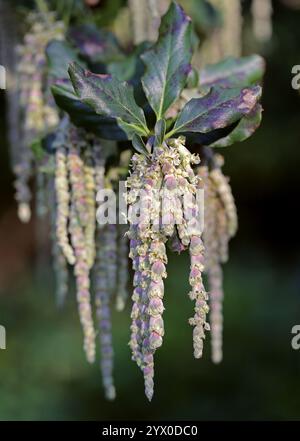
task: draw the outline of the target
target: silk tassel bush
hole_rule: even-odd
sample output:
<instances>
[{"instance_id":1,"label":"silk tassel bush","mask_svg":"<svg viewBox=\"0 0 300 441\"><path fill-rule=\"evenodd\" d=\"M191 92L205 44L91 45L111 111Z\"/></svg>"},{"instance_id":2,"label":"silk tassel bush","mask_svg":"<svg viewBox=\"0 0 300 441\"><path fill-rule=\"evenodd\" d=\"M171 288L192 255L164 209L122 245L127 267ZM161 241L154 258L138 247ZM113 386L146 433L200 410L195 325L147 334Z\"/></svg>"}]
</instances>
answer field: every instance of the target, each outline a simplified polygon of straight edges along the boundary
<instances>
[{"instance_id":1,"label":"silk tassel bush","mask_svg":"<svg viewBox=\"0 0 300 441\"><path fill-rule=\"evenodd\" d=\"M189 257L189 298L193 303L193 313L189 320L192 330L191 344L195 359L202 357L207 331L211 330L212 359L216 364L222 360L223 306L223 279L222 264L228 260L228 243L237 231L237 213L229 182L222 172L223 158L212 151L216 147L225 147L250 137L259 125L262 109L259 103L262 88L255 84L262 76L264 68L262 57L231 58L206 67L198 74L191 64L193 50L191 21L177 3L173 2L162 18L157 42L150 46L142 44L130 55L138 68L133 77L127 77L134 73L124 65L129 55L105 32L99 36L96 28L83 26L73 29L66 41L64 25L51 14L35 15L19 52L20 100L24 136L15 161L16 186L20 217L24 222L30 219L30 191L29 180L34 171L37 175L37 204L40 214L51 217L52 251L57 282L57 303L62 306L68 293L69 272L74 274L79 315L83 333L83 345L87 360L91 363L96 360L96 340L99 344L101 376L106 399L115 399L113 338L112 331L113 307L120 312L125 309L130 281L128 256L132 262L133 280L130 337L129 344L133 360L142 372L146 396L151 401L154 391L155 351L162 346L165 333L163 314L168 259L167 248L176 253L186 252ZM239 1L214 0L214 4L224 12L224 28L212 32L216 42L223 38L222 45L202 52L203 59L221 58L226 53L239 54L241 41L231 36L240 36L242 20ZM135 28L135 42L156 38L158 18L167 1L160 5L154 0L149 3L149 17L137 1L128 2ZM125 196L129 226L114 222L102 223L100 218L104 191L110 191L118 201L115 208L120 212L120 197ZM105 70L94 74L86 69L103 63ZM123 196L119 181L125 180L127 185ZM143 29L138 18L143 16L146 24ZM45 203L45 189L49 190L49 202ZM49 89L52 84L52 93L59 110L55 106ZM103 56L98 64L94 61L99 55ZM118 76L126 76L126 81L120 81ZM106 53L106 45L113 54Z\"/></svg>"}]
</instances>

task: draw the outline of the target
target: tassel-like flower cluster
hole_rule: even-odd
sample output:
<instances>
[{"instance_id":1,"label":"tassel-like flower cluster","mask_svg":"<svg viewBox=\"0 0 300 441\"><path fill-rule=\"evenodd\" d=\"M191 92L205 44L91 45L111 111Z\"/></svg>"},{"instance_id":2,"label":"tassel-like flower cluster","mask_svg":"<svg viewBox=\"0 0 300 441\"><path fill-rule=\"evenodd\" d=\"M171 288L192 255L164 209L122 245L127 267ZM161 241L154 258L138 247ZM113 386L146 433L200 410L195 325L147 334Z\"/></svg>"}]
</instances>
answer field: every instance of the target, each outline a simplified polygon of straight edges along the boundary
<instances>
[{"instance_id":1,"label":"tassel-like flower cluster","mask_svg":"<svg viewBox=\"0 0 300 441\"><path fill-rule=\"evenodd\" d=\"M161 346L164 333L164 326L162 316L164 308L163 304L164 288L163 279L167 276L166 267L167 259L165 245L169 239L179 252L189 246L191 257L191 268L190 279L191 289L190 296L195 302L195 315L189 322L195 326L193 336L195 357L200 357L202 353L202 341L205 337L205 330L209 328L205 318L208 311L207 296L202 282L203 262L203 247L199 222L199 211L196 199L199 180L195 175L191 165L199 163L199 158L188 151L185 147L183 137L155 147L151 159L136 153L132 159L132 172L126 183L129 188L127 199L129 205L129 215L130 229L128 234L130 239L130 257L133 261L134 277L134 284L131 333L130 345L134 359L143 372L145 381L145 392L150 401L153 394L154 361L153 357L156 350Z\"/></svg>"},{"instance_id":2,"label":"tassel-like flower cluster","mask_svg":"<svg viewBox=\"0 0 300 441\"><path fill-rule=\"evenodd\" d=\"M27 34L25 34L23 45L20 45L17 49L19 57L19 61L17 70L22 123L22 140L16 152L13 156L13 169L16 177L15 181L16 195L16 199L18 203L18 213L19 217L22 222L29 222L31 215L30 204L31 194L29 183L30 178L32 175L33 156L31 150L31 144L39 137L57 126L59 119L57 111L52 98L47 89L45 48L51 39L64 39L64 24L60 21L56 21L54 15L50 14L46 18L33 13L29 21L32 23Z\"/></svg>"},{"instance_id":3,"label":"tassel-like flower cluster","mask_svg":"<svg viewBox=\"0 0 300 441\"><path fill-rule=\"evenodd\" d=\"M74 250L75 258L76 258L74 272L76 278L77 294L77 299L80 319L84 336L84 348L87 359L90 363L93 363L95 359L95 332L93 323L91 301L90 289L89 266L87 260L86 246L84 232L77 212L76 211L75 198L74 193L72 199L70 224L69 229Z\"/></svg>"},{"instance_id":4,"label":"tassel-like flower cluster","mask_svg":"<svg viewBox=\"0 0 300 441\"><path fill-rule=\"evenodd\" d=\"M68 263L74 266L74 272L76 277L77 295L79 313L84 335L84 346L88 361L93 362L95 358L95 335L92 314L90 287L90 271L95 254L95 191L96 187L94 166L91 156L88 152L90 147L85 135L64 120L57 134L56 143L55 185L57 206L56 229L56 237L61 250Z\"/></svg>"},{"instance_id":5,"label":"tassel-like flower cluster","mask_svg":"<svg viewBox=\"0 0 300 441\"><path fill-rule=\"evenodd\" d=\"M223 276L221 264L227 261L228 257L228 243L231 237L235 235L237 228L237 215L234 200L228 180L223 174L221 168L223 164L223 158L219 155L215 155L211 171L207 165L201 165L198 169L198 174L201 178L204 184L205 192L205 226L204 231L205 255L205 265L208 278L209 287L210 307L211 340L212 352L212 359L215 363L219 363L223 357L222 343L223 325L223 317L222 306L224 294L223 291Z\"/></svg>"},{"instance_id":6,"label":"tassel-like flower cluster","mask_svg":"<svg viewBox=\"0 0 300 441\"><path fill-rule=\"evenodd\" d=\"M118 258L117 267L118 271L117 278L116 301L116 309L121 312L125 307L128 295L128 290L127 286L128 282L128 275L129 271L128 266L128 255L129 251L128 244L128 239L126 235L127 229L127 225L118 225L118 253L117 260Z\"/></svg>"},{"instance_id":7,"label":"tassel-like flower cluster","mask_svg":"<svg viewBox=\"0 0 300 441\"><path fill-rule=\"evenodd\" d=\"M100 366L102 374L102 380L106 398L110 400L114 399L116 395L113 376L113 355L112 334L111 313L110 306L112 293L109 288L109 280L111 276L107 271L107 267L106 258L109 253L110 241L110 236L107 225L101 229L98 225L97 229L96 250L95 279L95 300L99 330L99 337L101 357Z\"/></svg>"}]
</instances>

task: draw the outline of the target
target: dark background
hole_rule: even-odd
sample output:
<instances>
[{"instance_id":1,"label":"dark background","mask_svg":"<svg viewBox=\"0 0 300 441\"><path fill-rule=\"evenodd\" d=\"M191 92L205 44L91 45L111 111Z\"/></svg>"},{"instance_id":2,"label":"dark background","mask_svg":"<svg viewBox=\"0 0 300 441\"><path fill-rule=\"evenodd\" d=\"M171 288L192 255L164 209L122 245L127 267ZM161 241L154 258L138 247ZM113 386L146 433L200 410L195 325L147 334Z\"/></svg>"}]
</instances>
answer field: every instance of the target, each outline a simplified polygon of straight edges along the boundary
<instances>
[{"instance_id":1,"label":"dark background","mask_svg":"<svg viewBox=\"0 0 300 441\"><path fill-rule=\"evenodd\" d=\"M39 265L35 223L25 226L18 221L13 196L13 177L10 171L6 133L4 93L1 93L0 135L1 139L0 192L0 322L7 329L7 350L0 350L0 419L76 420L109 419L197 419L201 420L230 419L300 419L300 352L291 348L291 328L300 322L300 259L299 236L300 138L300 94L291 88L292 66L300 63L300 12L274 1L273 40L263 47L255 44L249 37L245 38L245 53L255 50L264 55L267 62L263 99L264 112L262 126L249 141L227 148L224 152L226 163L224 170L230 177L239 212L239 233L231 243L230 261L225 267L225 356L221 365L215 367L210 360L210 347L207 339L203 360L193 360L191 330L186 321L194 308L188 297L188 261L186 256L178 257L170 256L169 275L166 283L165 340L156 357L156 389L151 405L144 396L142 376L130 358L129 341L129 305L124 313L114 313L115 375L118 396L114 403L103 400L100 375L97 364L90 367L83 358L81 331L76 308L74 291L70 292L66 307L58 311L54 297L54 279L48 251L44 247ZM247 30L248 17L246 8L245 25Z\"/></svg>"}]
</instances>

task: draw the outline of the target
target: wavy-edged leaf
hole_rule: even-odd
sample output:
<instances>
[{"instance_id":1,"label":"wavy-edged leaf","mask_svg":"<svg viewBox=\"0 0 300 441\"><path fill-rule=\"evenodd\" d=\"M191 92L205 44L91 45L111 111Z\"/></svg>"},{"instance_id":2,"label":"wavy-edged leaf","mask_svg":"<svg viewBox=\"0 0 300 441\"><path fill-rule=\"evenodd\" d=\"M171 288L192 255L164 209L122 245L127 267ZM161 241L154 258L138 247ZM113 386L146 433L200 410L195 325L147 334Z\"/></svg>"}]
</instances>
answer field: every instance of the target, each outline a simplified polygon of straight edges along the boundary
<instances>
[{"instance_id":1,"label":"wavy-edged leaf","mask_svg":"<svg viewBox=\"0 0 300 441\"><path fill-rule=\"evenodd\" d=\"M166 111L179 96L186 83L187 76L191 69L190 63L192 54L191 33L191 22L189 18L178 4L172 2L170 8L162 19L160 28L158 41L151 49L144 53L141 57L146 66L146 71L142 79L143 87L148 100L156 115L158 120L161 119Z\"/></svg>"},{"instance_id":2,"label":"wavy-edged leaf","mask_svg":"<svg viewBox=\"0 0 300 441\"><path fill-rule=\"evenodd\" d=\"M121 82L115 79L110 75L104 75L94 74L81 68L78 64L72 63L69 68L69 73L74 89L81 101L90 106L100 115L112 118L116 118L118 122L127 133L130 139L133 133L137 133L141 136L147 136L149 132L146 122L143 110L137 105L135 100L132 86L125 82Z\"/></svg>"},{"instance_id":3,"label":"wavy-edged leaf","mask_svg":"<svg viewBox=\"0 0 300 441\"><path fill-rule=\"evenodd\" d=\"M262 80L265 70L265 61L260 55L253 55L245 57L238 58L230 57L225 59L215 64L208 64L200 73L200 87L210 87L219 85L225 87L245 87L250 86Z\"/></svg>"},{"instance_id":4,"label":"wavy-edged leaf","mask_svg":"<svg viewBox=\"0 0 300 441\"><path fill-rule=\"evenodd\" d=\"M51 87L56 104L63 110L69 114L70 118L75 125L79 127L82 127L91 132L104 139L120 141L125 141L128 139L126 133L120 128L115 119L104 117L99 115L89 106L79 100L73 89L72 84L69 80L59 80Z\"/></svg>"},{"instance_id":5,"label":"wavy-edged leaf","mask_svg":"<svg viewBox=\"0 0 300 441\"><path fill-rule=\"evenodd\" d=\"M100 63L98 62L106 63L124 57L124 54L116 38L113 33L102 29L98 29L95 25L89 24L83 24L71 28L68 33L68 37L73 44L78 48L82 57L86 58L90 63Z\"/></svg>"},{"instance_id":6,"label":"wavy-edged leaf","mask_svg":"<svg viewBox=\"0 0 300 441\"><path fill-rule=\"evenodd\" d=\"M233 130L226 136L209 145L212 147L226 147L235 143L243 141L249 138L257 129L260 125L262 117L262 108L260 104L257 104L250 113L244 116Z\"/></svg>"},{"instance_id":7,"label":"wavy-edged leaf","mask_svg":"<svg viewBox=\"0 0 300 441\"><path fill-rule=\"evenodd\" d=\"M261 97L261 86L254 86L247 88L231 88L213 87L208 94L201 98L195 98L190 100L182 109L175 123L174 128L165 136L170 137L176 133L195 132L205 133L209 131L226 127L236 122L251 111Z\"/></svg>"}]
</instances>

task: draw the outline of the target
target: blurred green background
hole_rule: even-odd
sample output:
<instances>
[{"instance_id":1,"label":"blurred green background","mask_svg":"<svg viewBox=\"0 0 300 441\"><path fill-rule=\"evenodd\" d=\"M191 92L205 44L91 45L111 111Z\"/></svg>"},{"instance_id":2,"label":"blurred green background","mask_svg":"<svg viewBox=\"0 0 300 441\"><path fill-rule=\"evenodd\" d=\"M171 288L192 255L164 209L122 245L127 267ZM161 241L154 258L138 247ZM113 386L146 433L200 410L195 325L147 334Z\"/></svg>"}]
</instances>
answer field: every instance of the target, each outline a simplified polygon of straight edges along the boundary
<instances>
[{"instance_id":1,"label":"blurred green background","mask_svg":"<svg viewBox=\"0 0 300 441\"><path fill-rule=\"evenodd\" d=\"M74 291L70 292L66 307L60 310L55 306L54 279L48 250L44 248L39 264L34 222L27 226L18 223L13 196L13 176L10 172L6 130L4 93L1 94L0 134L1 138L0 201L0 322L7 329L7 350L0 350L0 420L57 420L148 419L203 420L300 419L300 352L291 348L291 328L300 322L300 276L299 217L298 213L300 178L300 96L291 86L292 66L300 63L300 10L291 9L278 2L274 2L274 34L271 42L263 47L255 45L249 36L245 40L245 53L256 50L264 55L267 61L263 100L264 113L262 126L249 141L224 150L226 162L224 170L230 176L239 211L240 227L237 237L232 241L229 263L225 265L225 302L224 361L216 367L210 360L209 340L207 340L203 359L196 361L192 355L192 331L187 321L194 307L188 296L188 256L170 257L169 276L166 283L165 340L156 357L156 389L152 404L148 403L144 395L142 375L129 356L129 305L124 313L114 313L115 374L118 398L112 403L104 401L98 365L89 366L85 361L82 349L82 336L76 308ZM245 27L248 20L246 3Z\"/></svg>"}]
</instances>

